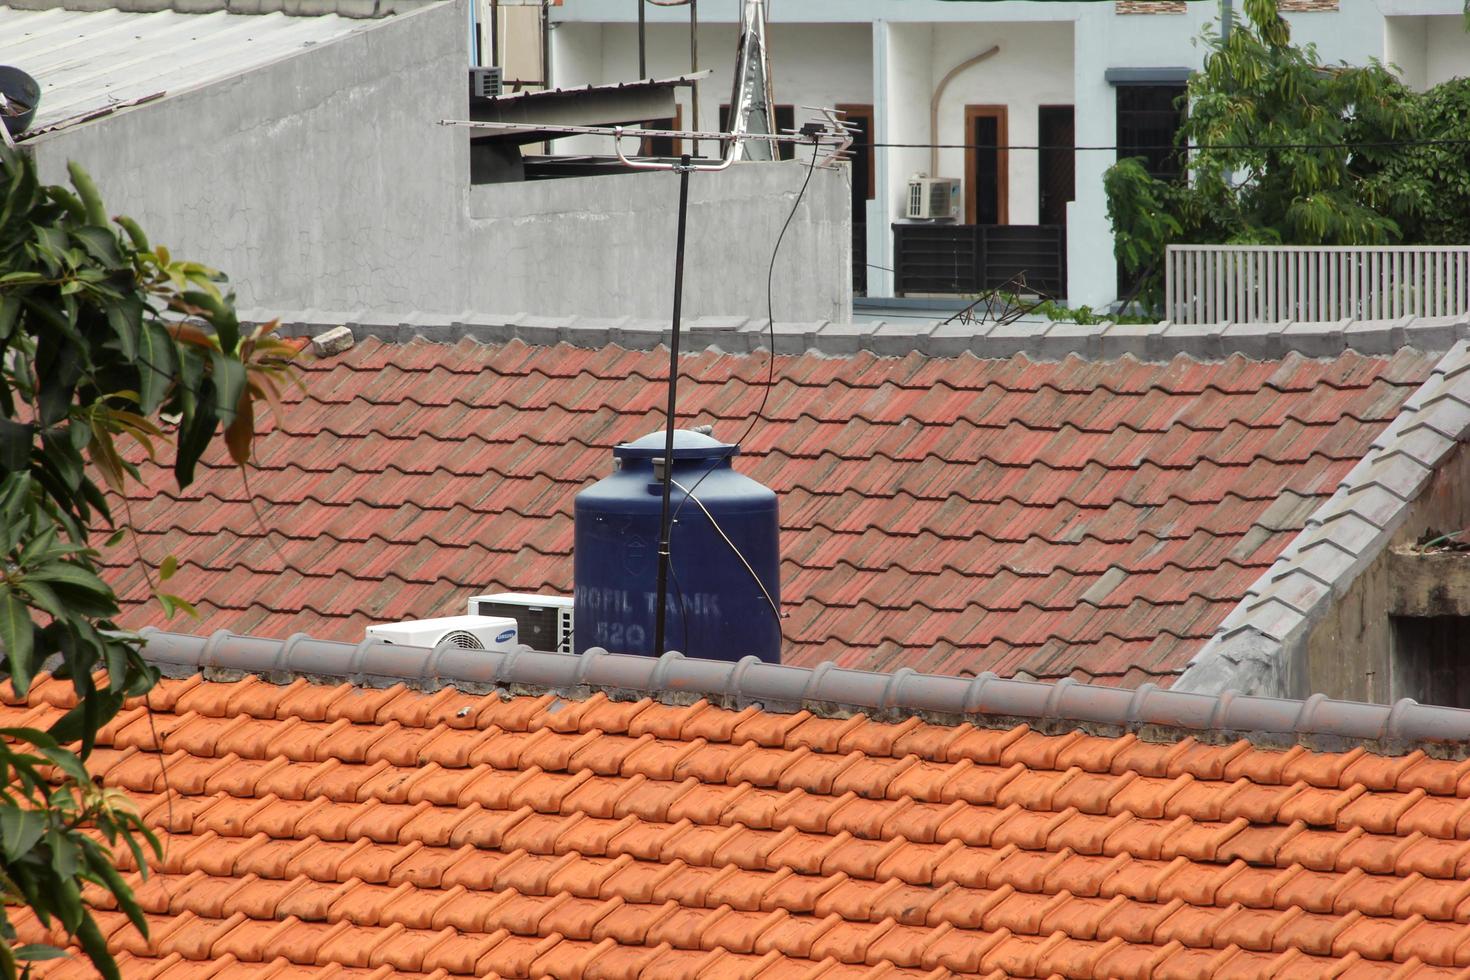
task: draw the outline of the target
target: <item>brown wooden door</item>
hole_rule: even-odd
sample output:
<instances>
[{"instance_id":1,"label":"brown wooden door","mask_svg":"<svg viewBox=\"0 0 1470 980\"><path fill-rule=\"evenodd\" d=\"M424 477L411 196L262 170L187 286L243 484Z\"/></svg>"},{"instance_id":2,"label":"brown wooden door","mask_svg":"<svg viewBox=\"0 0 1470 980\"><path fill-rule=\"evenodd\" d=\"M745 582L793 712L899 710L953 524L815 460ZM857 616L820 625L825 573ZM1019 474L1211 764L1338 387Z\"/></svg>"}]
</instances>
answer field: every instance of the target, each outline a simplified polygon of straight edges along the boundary
<instances>
[{"instance_id":1,"label":"brown wooden door","mask_svg":"<svg viewBox=\"0 0 1470 980\"><path fill-rule=\"evenodd\" d=\"M1008 137L1007 110L1005 106L970 105L965 107L965 182L966 224L1008 224Z\"/></svg>"}]
</instances>

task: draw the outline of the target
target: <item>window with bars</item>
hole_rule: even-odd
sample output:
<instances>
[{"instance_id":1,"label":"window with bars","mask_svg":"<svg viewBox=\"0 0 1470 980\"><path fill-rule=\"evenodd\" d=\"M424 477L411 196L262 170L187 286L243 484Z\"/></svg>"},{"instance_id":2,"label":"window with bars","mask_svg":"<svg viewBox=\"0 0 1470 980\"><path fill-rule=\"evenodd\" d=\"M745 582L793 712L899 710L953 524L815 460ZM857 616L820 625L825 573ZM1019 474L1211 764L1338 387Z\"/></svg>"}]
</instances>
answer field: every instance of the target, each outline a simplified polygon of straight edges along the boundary
<instances>
[{"instance_id":1,"label":"window with bars","mask_svg":"<svg viewBox=\"0 0 1470 980\"><path fill-rule=\"evenodd\" d=\"M1184 154L1174 146L1175 136L1184 122L1186 110L1185 84L1169 84L1121 85L1117 87L1116 140L1118 158L1143 157L1147 173L1161 179L1176 177L1183 171Z\"/></svg>"}]
</instances>

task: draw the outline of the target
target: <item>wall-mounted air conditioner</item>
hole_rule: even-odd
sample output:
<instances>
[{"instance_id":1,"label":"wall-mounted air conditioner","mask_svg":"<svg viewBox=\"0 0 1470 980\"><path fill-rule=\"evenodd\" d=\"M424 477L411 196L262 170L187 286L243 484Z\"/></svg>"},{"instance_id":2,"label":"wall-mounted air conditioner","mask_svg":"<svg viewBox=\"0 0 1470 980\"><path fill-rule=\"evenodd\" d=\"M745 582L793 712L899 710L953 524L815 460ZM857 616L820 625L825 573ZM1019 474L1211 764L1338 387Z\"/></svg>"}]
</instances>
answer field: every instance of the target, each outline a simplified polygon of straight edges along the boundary
<instances>
[{"instance_id":1,"label":"wall-mounted air conditioner","mask_svg":"<svg viewBox=\"0 0 1470 980\"><path fill-rule=\"evenodd\" d=\"M466 649L510 651L518 646L518 627L515 619L507 617L468 615L369 626L366 630L367 637L391 644L432 647L444 644Z\"/></svg>"},{"instance_id":2,"label":"wall-mounted air conditioner","mask_svg":"<svg viewBox=\"0 0 1470 980\"><path fill-rule=\"evenodd\" d=\"M954 178L930 177L917 175L909 180L906 213L908 219L935 220L955 220L960 213L961 197L961 180Z\"/></svg>"},{"instance_id":3,"label":"wall-mounted air conditioner","mask_svg":"<svg viewBox=\"0 0 1470 980\"><path fill-rule=\"evenodd\" d=\"M493 98L502 95L503 69L498 66L487 66L469 68L470 89L471 96L478 98Z\"/></svg>"},{"instance_id":4,"label":"wall-mounted air conditioner","mask_svg":"<svg viewBox=\"0 0 1470 980\"><path fill-rule=\"evenodd\" d=\"M471 614L512 618L518 626L519 642L539 651L572 653L573 649L573 601L572 597L540 595L521 593L498 593L471 597L467 609Z\"/></svg>"}]
</instances>

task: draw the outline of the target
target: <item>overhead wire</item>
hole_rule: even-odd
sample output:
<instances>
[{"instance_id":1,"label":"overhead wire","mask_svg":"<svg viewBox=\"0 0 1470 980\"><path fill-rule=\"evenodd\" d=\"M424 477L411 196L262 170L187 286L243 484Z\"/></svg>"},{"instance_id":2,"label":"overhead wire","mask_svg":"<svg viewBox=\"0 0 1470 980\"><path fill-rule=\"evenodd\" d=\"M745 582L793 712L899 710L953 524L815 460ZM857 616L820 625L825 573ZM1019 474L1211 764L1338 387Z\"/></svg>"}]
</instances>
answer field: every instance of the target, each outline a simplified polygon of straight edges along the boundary
<instances>
[{"instance_id":1,"label":"overhead wire","mask_svg":"<svg viewBox=\"0 0 1470 980\"><path fill-rule=\"evenodd\" d=\"M851 143L849 150L880 148L943 149L974 149L1020 151L1054 150L1084 152L1110 152L1123 151L1133 153L1160 151L1266 150L1388 148L1414 146L1470 146L1470 138L1428 138L1369 141L1298 143L1240 143L1123 145L1090 145L1070 146L1063 144L931 143L913 142L893 142Z\"/></svg>"}]
</instances>

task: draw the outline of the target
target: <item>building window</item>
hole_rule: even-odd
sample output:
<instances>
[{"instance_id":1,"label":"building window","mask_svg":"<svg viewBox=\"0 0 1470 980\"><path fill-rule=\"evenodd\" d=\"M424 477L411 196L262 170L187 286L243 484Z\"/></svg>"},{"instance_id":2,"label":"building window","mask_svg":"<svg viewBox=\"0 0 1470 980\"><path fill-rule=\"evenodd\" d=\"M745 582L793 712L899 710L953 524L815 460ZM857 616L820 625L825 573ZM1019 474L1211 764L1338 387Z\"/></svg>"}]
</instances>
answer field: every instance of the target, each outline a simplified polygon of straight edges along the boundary
<instances>
[{"instance_id":1,"label":"building window","mask_svg":"<svg viewBox=\"0 0 1470 980\"><path fill-rule=\"evenodd\" d=\"M1038 178L1038 212L1040 225L1066 225L1067 203L1075 199L1075 115L1073 106L1042 106L1038 112L1039 173Z\"/></svg>"},{"instance_id":2,"label":"building window","mask_svg":"<svg viewBox=\"0 0 1470 980\"><path fill-rule=\"evenodd\" d=\"M1446 616L1392 616L1393 685L1391 692L1380 685L1369 692L1368 700L1383 702L1408 696L1422 703L1454 707L1470 707L1470 617Z\"/></svg>"},{"instance_id":3,"label":"building window","mask_svg":"<svg viewBox=\"0 0 1470 980\"><path fill-rule=\"evenodd\" d=\"M1142 157L1148 173L1156 178L1167 179L1179 176L1183 168L1183 155L1174 145L1175 136L1184 122L1186 107L1185 84L1141 84L1117 86L1116 141L1118 158Z\"/></svg>"},{"instance_id":4,"label":"building window","mask_svg":"<svg viewBox=\"0 0 1470 980\"><path fill-rule=\"evenodd\" d=\"M645 156L667 158L677 158L683 153L682 140L670 137L657 136L653 137L644 137L641 142L640 155ZM658 119L648 120L643 123L645 128L657 130L682 130L682 106L675 106L675 116Z\"/></svg>"}]
</instances>

